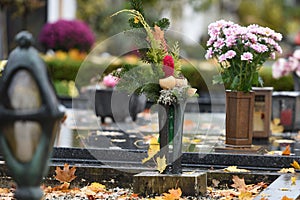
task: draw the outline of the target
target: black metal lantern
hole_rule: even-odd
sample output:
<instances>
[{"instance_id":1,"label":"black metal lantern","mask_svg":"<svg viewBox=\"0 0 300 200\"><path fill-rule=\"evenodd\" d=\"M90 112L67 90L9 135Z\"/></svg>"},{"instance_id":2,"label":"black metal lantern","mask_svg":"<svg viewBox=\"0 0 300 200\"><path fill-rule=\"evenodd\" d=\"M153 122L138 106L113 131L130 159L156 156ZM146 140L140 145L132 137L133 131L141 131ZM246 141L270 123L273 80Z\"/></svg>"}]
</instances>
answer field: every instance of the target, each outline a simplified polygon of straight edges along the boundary
<instances>
[{"instance_id":1,"label":"black metal lantern","mask_svg":"<svg viewBox=\"0 0 300 200\"><path fill-rule=\"evenodd\" d=\"M32 36L29 32L23 31L16 36L18 47L11 52L1 78L0 83L0 144L4 158L13 178L17 184L15 195L16 199L28 200L41 199L43 195L40 186L43 176L48 172L48 161L54 143L55 137L60 125L60 121L64 114L59 108L56 96L52 86L50 83L45 64L39 56L37 50L31 46L33 41Z\"/></svg>"}]
</instances>

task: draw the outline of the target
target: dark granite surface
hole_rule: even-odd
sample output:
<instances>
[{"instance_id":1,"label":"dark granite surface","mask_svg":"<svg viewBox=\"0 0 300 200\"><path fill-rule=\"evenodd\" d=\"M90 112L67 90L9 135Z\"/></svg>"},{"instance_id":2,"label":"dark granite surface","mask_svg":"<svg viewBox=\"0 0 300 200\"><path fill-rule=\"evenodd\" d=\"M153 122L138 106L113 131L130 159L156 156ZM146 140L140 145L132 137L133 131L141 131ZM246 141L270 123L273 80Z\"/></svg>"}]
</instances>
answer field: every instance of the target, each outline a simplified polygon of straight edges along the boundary
<instances>
[{"instance_id":1,"label":"dark granite surface","mask_svg":"<svg viewBox=\"0 0 300 200\"><path fill-rule=\"evenodd\" d=\"M206 154L196 153L184 153L183 155L182 164L184 168L205 169L212 169L210 168L218 169L230 166L236 166L247 169L256 170L278 171L282 168L289 168L294 159L299 162L299 156L258 155L235 154L213 153ZM63 163L65 162L75 164L98 166L109 166L113 168L124 168L128 167L145 169L154 167L154 163L150 160L149 163L142 164L141 160L147 156L147 152L143 150L119 150L97 149L64 148L55 148L53 152L52 163Z\"/></svg>"}]
</instances>

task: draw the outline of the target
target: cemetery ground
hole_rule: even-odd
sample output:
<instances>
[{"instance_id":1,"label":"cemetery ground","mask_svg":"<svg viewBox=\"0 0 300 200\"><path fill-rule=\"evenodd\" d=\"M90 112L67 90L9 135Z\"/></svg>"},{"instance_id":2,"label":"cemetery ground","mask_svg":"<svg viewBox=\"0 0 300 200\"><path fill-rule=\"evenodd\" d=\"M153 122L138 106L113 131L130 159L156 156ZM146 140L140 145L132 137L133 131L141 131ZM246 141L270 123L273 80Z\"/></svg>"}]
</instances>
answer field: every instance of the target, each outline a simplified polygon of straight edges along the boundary
<instances>
[{"instance_id":1,"label":"cemetery ground","mask_svg":"<svg viewBox=\"0 0 300 200\"><path fill-rule=\"evenodd\" d=\"M142 164L142 160L149 156L148 147L155 136L154 132L157 128L155 114L148 110L140 114L136 122L128 121L116 124L109 119L103 125L92 111L80 110L67 110L67 119L63 125L51 158L50 169L41 186L44 192L44 199L175 199L295 199L299 196L300 178L298 174L299 166L297 162L299 158L295 154L295 149L297 145L297 133L285 135L272 135L270 141L254 141L264 147L262 151L254 154L249 152L237 153L217 153L213 150L224 143L224 134L222 121L225 115L221 113L204 113L198 114L186 112L183 144L183 174L200 173L205 173L205 192L192 195L186 195L184 190L177 186L169 189L162 193L153 193L137 194L134 190L135 175L141 172L157 172L157 164L153 158ZM16 187L14 182L9 176L9 171L2 161L1 166L1 180L0 199L13 199L13 194ZM295 141L288 148L282 144L274 145L274 142L282 139Z\"/></svg>"}]
</instances>

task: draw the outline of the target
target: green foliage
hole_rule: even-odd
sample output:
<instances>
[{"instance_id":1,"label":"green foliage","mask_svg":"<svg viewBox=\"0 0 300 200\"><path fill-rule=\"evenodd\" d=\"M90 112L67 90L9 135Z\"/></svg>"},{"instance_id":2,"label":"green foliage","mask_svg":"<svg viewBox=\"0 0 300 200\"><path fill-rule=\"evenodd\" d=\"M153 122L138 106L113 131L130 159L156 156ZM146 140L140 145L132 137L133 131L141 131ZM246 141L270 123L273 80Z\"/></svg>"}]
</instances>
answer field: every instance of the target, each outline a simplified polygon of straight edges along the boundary
<instances>
[{"instance_id":1,"label":"green foliage","mask_svg":"<svg viewBox=\"0 0 300 200\"><path fill-rule=\"evenodd\" d=\"M76 87L74 81L65 81L67 80L59 81L58 80L53 82L55 90L58 96L69 97L76 97L78 96L78 92Z\"/></svg>"},{"instance_id":2,"label":"green foliage","mask_svg":"<svg viewBox=\"0 0 300 200\"><path fill-rule=\"evenodd\" d=\"M117 86L117 89L121 90L126 91L129 93L145 94L149 100L153 101L157 100L159 96L159 92L161 89L158 83L159 78L160 77L156 75L152 69L151 65L136 66L130 65L125 65L122 67L122 71L117 75L121 78Z\"/></svg>"},{"instance_id":3,"label":"green foliage","mask_svg":"<svg viewBox=\"0 0 300 200\"><path fill-rule=\"evenodd\" d=\"M268 87L273 87L274 89L274 91L293 91L294 89L293 84L293 80L292 75L284 76L278 79L274 79L272 76L272 68L269 66L263 66L259 72L259 73L264 83L263 86Z\"/></svg>"},{"instance_id":4,"label":"green foliage","mask_svg":"<svg viewBox=\"0 0 300 200\"><path fill-rule=\"evenodd\" d=\"M249 0L242 0L238 9L238 13L241 23L246 25L254 23L258 23L263 26L266 26L281 32L286 32L286 26L283 26L285 20L284 15L284 10L283 1L285 0L276 0L276 3L274 3L274 0L261 0L257 1Z\"/></svg>"},{"instance_id":5,"label":"green foliage","mask_svg":"<svg viewBox=\"0 0 300 200\"><path fill-rule=\"evenodd\" d=\"M54 59L49 59L45 61L48 68L48 71L53 81L54 80L68 80L68 81L72 80L74 81L77 75L79 69L82 63L82 61L79 61L68 58L67 59L63 59L53 58Z\"/></svg>"}]
</instances>

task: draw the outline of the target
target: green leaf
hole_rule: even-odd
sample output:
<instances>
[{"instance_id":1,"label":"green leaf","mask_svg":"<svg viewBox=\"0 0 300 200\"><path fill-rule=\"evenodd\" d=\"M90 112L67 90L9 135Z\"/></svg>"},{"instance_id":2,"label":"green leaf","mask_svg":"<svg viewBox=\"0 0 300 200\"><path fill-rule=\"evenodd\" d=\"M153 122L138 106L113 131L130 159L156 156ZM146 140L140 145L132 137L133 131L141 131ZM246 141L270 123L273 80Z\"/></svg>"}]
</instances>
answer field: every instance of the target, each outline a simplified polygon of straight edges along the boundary
<instances>
[{"instance_id":1,"label":"green leaf","mask_svg":"<svg viewBox=\"0 0 300 200\"><path fill-rule=\"evenodd\" d=\"M165 18L163 18L158 21L153 24L156 25L160 27L162 29L160 30L165 30L169 28L170 24L170 23L169 19Z\"/></svg>"},{"instance_id":2,"label":"green leaf","mask_svg":"<svg viewBox=\"0 0 300 200\"><path fill-rule=\"evenodd\" d=\"M224 83L223 80L222 75L220 74L216 75L214 75L213 78L213 84L223 84Z\"/></svg>"},{"instance_id":3,"label":"green leaf","mask_svg":"<svg viewBox=\"0 0 300 200\"><path fill-rule=\"evenodd\" d=\"M236 90L239 84L240 79L239 76L235 76L230 86L230 88Z\"/></svg>"}]
</instances>

